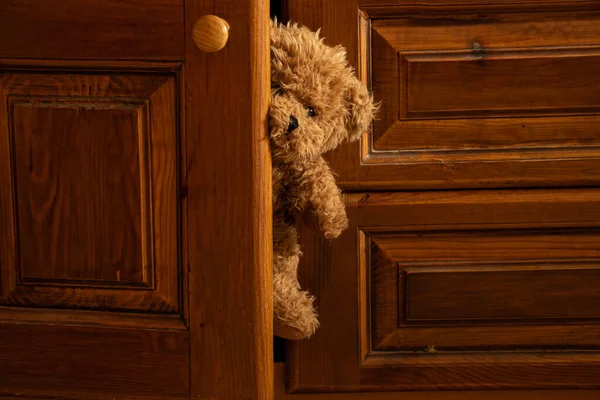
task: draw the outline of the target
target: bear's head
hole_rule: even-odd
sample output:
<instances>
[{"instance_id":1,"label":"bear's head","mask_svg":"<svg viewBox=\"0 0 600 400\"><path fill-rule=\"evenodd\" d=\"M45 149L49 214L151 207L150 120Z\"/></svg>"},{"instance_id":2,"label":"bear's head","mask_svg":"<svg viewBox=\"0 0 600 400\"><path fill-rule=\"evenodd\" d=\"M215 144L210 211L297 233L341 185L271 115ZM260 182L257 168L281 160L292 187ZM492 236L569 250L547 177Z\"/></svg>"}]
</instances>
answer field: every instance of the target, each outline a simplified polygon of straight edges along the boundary
<instances>
[{"instance_id":1,"label":"bear's head","mask_svg":"<svg viewBox=\"0 0 600 400\"><path fill-rule=\"evenodd\" d=\"M347 64L345 50L342 46L331 47L324 44L318 33L294 24L281 25L274 21L271 25L271 74L270 135L274 160L287 163L309 161L347 141L357 140L371 122L375 109L372 98L363 84L355 77L353 69Z\"/></svg>"}]
</instances>

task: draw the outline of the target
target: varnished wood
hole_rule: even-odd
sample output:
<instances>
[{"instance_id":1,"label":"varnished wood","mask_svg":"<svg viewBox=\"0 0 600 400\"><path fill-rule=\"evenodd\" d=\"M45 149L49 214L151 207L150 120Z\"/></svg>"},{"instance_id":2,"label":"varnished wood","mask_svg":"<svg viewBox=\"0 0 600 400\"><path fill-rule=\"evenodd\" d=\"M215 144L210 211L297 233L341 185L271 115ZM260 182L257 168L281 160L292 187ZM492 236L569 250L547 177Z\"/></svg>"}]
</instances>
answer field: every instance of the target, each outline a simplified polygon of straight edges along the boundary
<instances>
[{"instance_id":1,"label":"varnished wood","mask_svg":"<svg viewBox=\"0 0 600 400\"><path fill-rule=\"evenodd\" d=\"M595 249L600 237L597 230L570 231L565 228L528 231L513 229L470 231L461 229L436 231L433 227L427 232L365 234L366 240L360 242L364 268L363 280L369 303L362 302L371 316L363 329L369 343L363 357L374 351L427 351L431 347L437 351L487 348L511 350L543 347L595 350L600 349L600 332L595 323L599 320L597 275L600 271Z\"/></svg>"},{"instance_id":2,"label":"varnished wood","mask_svg":"<svg viewBox=\"0 0 600 400\"><path fill-rule=\"evenodd\" d=\"M200 51L191 40L187 41L187 67L189 72L187 76L186 108L188 193L187 198L190 283L190 310L192 398L211 399L272 399L272 298L270 165L266 119L269 94L269 25L268 2L261 0L202 2L191 0L186 2L186 29L190 34L196 20L206 14L218 15L232 26L227 44L220 52L210 54Z\"/></svg>"},{"instance_id":3,"label":"varnished wood","mask_svg":"<svg viewBox=\"0 0 600 400\"><path fill-rule=\"evenodd\" d=\"M585 320L600 319L600 288L594 283L600 281L600 271L597 260L565 262L547 265L546 261L483 265L447 265L439 268L434 265L404 265L406 276L406 319L407 323L428 323L434 321L454 321L458 323L472 324L488 320L493 322L537 319L541 320L554 319L570 320L574 319ZM568 240L577 240L578 235L562 237ZM516 236L515 240L528 240L528 236ZM456 287L466 286L460 293L456 293ZM540 241L545 241L544 235L539 236ZM576 346L582 344L578 340L574 340Z\"/></svg>"},{"instance_id":4,"label":"varnished wood","mask_svg":"<svg viewBox=\"0 0 600 400\"><path fill-rule=\"evenodd\" d=\"M174 314L163 314L141 313L122 312L100 313L96 311L82 310L55 309L12 307L0 307L0 323L7 323L20 324L24 323L37 324L71 325L82 325L123 328L151 328L155 330L182 330L184 331L188 329L185 316Z\"/></svg>"},{"instance_id":5,"label":"varnished wood","mask_svg":"<svg viewBox=\"0 0 600 400\"><path fill-rule=\"evenodd\" d=\"M0 396L17 394L30 396L80 398L111 395L115 397L134 395L152 397L160 393L173 398L189 398L189 345L187 332L169 332L65 326L14 324L1 323L0 328L0 363L2 370L0 377ZM69 338L67 345L57 346L65 338ZM18 354L13 350L18 348Z\"/></svg>"},{"instance_id":6,"label":"varnished wood","mask_svg":"<svg viewBox=\"0 0 600 400\"><path fill-rule=\"evenodd\" d=\"M382 107L371 134L365 134L361 144L351 144L328 156L339 177L338 183L348 190L462 188L597 185L600 178L594 171L600 170L597 119L598 102L594 92L585 92L588 86L597 64L592 59L600 44L598 3L588 1L488 2L465 0L455 2L427 1L417 4L383 0L347 1L322 1L317 5L300 0L290 0L285 6L287 17L315 29L320 28L328 43L345 45L351 63L357 67L362 79L372 87L376 100L382 101ZM578 83L564 84L565 73L570 80L584 78ZM578 73L556 72L565 68ZM536 34L527 29L534 27Z\"/></svg>"},{"instance_id":7,"label":"varnished wood","mask_svg":"<svg viewBox=\"0 0 600 400\"><path fill-rule=\"evenodd\" d=\"M527 150L536 152L536 157L544 157L543 150L577 146L593 146L597 135L595 131L596 95L584 93L590 84L584 73L568 74L583 81L566 83L557 69L572 69L569 63L576 60L577 69L594 74L596 49L573 47L598 43L595 35L598 17L582 13L569 16L558 14L544 14L541 21L535 23L536 28L545 33L538 43L516 27L530 23L527 15L494 16L484 21L471 17L415 18L412 22L389 20L377 20L372 23L372 58L373 90L383 101L380 121L374 122L373 145L374 149L404 153L407 162L412 158L411 151L429 150L420 156L423 162L429 157L445 157L448 162L456 158L447 151L461 151L470 157L485 160L485 151L502 149L517 152ZM567 35L560 36L558 24L568 27ZM443 85L458 82L458 86L446 89ZM474 38L465 45L463 36ZM551 49L537 46L563 46ZM587 116L564 116L583 113ZM565 138L564 131L572 133ZM511 118L492 119L499 116ZM475 86L484 81L484 86Z\"/></svg>"},{"instance_id":8,"label":"varnished wood","mask_svg":"<svg viewBox=\"0 0 600 400\"><path fill-rule=\"evenodd\" d=\"M22 398L149 399L203 398L210 399L272 399L272 358L270 162L265 130L269 90L268 5L264 1L230 2L168 0L95 2L86 0L10 0L0 8L0 205L0 395ZM235 25L230 42L219 54L206 55L193 44L193 22L205 14L221 15Z\"/></svg>"},{"instance_id":9,"label":"varnished wood","mask_svg":"<svg viewBox=\"0 0 600 400\"><path fill-rule=\"evenodd\" d=\"M345 190L367 192L346 194L351 227L338 241L328 242L303 226L303 257L300 269L301 284L315 293L322 326L314 339L291 344L287 360L288 397L327 398L543 398L600 397L599 392L536 391L547 388L600 388L600 348L598 324L597 252L600 200L597 190L558 188L599 185L598 92L591 89L600 41L598 2L553 0L528 1L428 0L417 2L390 0L289 0L282 9L286 18L321 31L327 43L346 47L349 59L382 104L378 118L359 143L349 145L327 155ZM524 190L367 193L371 191L392 190L518 188ZM537 389L514 392L472 392L473 389ZM343 392L368 390L368 394L316 394L312 392ZM381 393L387 390L424 391L420 393ZM466 392L431 393L438 390L470 389ZM552 190L529 190L533 187L552 187Z\"/></svg>"},{"instance_id":10,"label":"varnished wood","mask_svg":"<svg viewBox=\"0 0 600 400\"><path fill-rule=\"evenodd\" d=\"M23 99L9 99L9 111L12 115L15 169L19 213L20 275L22 281L43 283L66 282L86 285L106 284L151 286L153 282L149 266L151 250L141 229L143 224L148 224L147 172L141 180L141 171L148 168L147 164L140 165L139 160L148 159L147 146L138 147L138 142L143 143L149 132L136 122L148 116L144 104L110 102L111 110L91 103L45 99L53 103L34 102ZM110 232L116 220L129 229L117 236ZM117 156L110 158L104 157L104 148L114 149ZM81 167L83 176L74 175L72 171ZM67 243L61 244L58 237L63 237ZM87 184L96 185L94 192ZM78 219L84 215L90 216L85 220Z\"/></svg>"},{"instance_id":11,"label":"varnished wood","mask_svg":"<svg viewBox=\"0 0 600 400\"><path fill-rule=\"evenodd\" d=\"M19 393L15 396L10 395L8 396L4 396L0 394L0 398L3 400L54 400L58 398L52 395L45 397L31 396L26 393ZM122 397L120 398L125 398L128 400L176 400L187 399L187 397L179 397L175 396L171 397L157 396L147 395L139 396L131 395L133 396ZM86 395L84 400L116 400L115 396L107 395ZM65 399L65 397L61 397L61 399Z\"/></svg>"},{"instance_id":12,"label":"varnished wood","mask_svg":"<svg viewBox=\"0 0 600 400\"><path fill-rule=\"evenodd\" d=\"M0 394L0 398L3 400L54 400L58 398L62 399L66 399L66 397L58 397L51 395L45 397L31 396L27 393L19 393L15 396L4 396ZM164 396L142 395L143 396L130 395L132 396L120 397L120 399L133 400L178 400L187 399L187 397L176 396L170 396L166 397ZM84 400L116 400L115 396L107 395L86 395Z\"/></svg>"},{"instance_id":13,"label":"varnished wood","mask_svg":"<svg viewBox=\"0 0 600 400\"><path fill-rule=\"evenodd\" d=\"M600 399L600 391L582 390L574 392L570 391L476 391L432 392L404 392L400 393L396 392L366 393L329 393L291 394L286 392L285 377L285 365L282 363L275 363L275 400L380 400L507 400L512 399L535 400L562 400L572 398L576 398L582 400L596 400Z\"/></svg>"},{"instance_id":14,"label":"varnished wood","mask_svg":"<svg viewBox=\"0 0 600 400\"><path fill-rule=\"evenodd\" d=\"M42 71L63 72L75 72L83 70L94 72L122 72L137 73L143 72L166 73L164 72L176 73L183 68L182 62L159 61L113 60L80 60L58 59L31 59L9 58L0 58L0 69L4 72Z\"/></svg>"},{"instance_id":15,"label":"varnished wood","mask_svg":"<svg viewBox=\"0 0 600 400\"><path fill-rule=\"evenodd\" d=\"M451 389L597 388L600 371L597 286L600 207L600 191L596 189L571 189L567 190L519 190L400 193L357 193L346 196L351 227L339 240L329 242L307 229L302 228L304 256L300 267L301 283L315 293L322 327L312 340L292 343L289 354L289 389L295 392L416 390ZM482 282L481 271L500 274Z\"/></svg>"},{"instance_id":16,"label":"varnished wood","mask_svg":"<svg viewBox=\"0 0 600 400\"><path fill-rule=\"evenodd\" d=\"M496 116L553 116L561 114L598 113L597 90L591 82L600 64L600 52L580 50L544 51L487 51L480 42L475 42L472 51L411 55L407 54L402 61L407 80L405 114L408 119L445 117ZM581 73L574 75L570 74L577 67ZM485 81L484 87L478 86Z\"/></svg>"},{"instance_id":17,"label":"varnished wood","mask_svg":"<svg viewBox=\"0 0 600 400\"><path fill-rule=\"evenodd\" d=\"M154 0L139 2L112 0L98 2L91 0L66 0L58 2L54 0L7 0L2 3L0 17L0 57L28 58L109 59L143 59L180 60L184 59L183 22L183 9L181 0Z\"/></svg>"},{"instance_id":18,"label":"varnished wood","mask_svg":"<svg viewBox=\"0 0 600 400\"><path fill-rule=\"evenodd\" d=\"M409 2L399 2L396 0L359 0L358 4L361 10L368 13L371 17L400 17L410 15L434 15L439 13L439 7L442 6L445 15L461 15L477 13L483 13L491 11L504 14L533 11L536 12L540 10L540 1L532 0L523 1L507 0L496 0L492 3L475 0L459 0L449 3L444 0L426 0L422 1L417 4ZM555 11L565 12L599 10L599 4L593 0L542 0L542 2L552 7Z\"/></svg>"},{"instance_id":19,"label":"varnished wood","mask_svg":"<svg viewBox=\"0 0 600 400\"><path fill-rule=\"evenodd\" d=\"M0 393L48 396L101 397L105 395L185 398L189 397L189 337L182 281L187 280L180 263L180 211L178 197L178 116L180 88L180 65L172 63L102 62L33 61L4 59L0 83L0 151L3 161L0 165L0 269L2 273L0 320L3 374L0 380ZM105 377L98 381L96 372ZM152 387L159 380L165 384Z\"/></svg>"},{"instance_id":20,"label":"varnished wood","mask_svg":"<svg viewBox=\"0 0 600 400\"><path fill-rule=\"evenodd\" d=\"M227 43L230 28L226 21L214 15L205 15L198 19L194 25L192 31L192 37L194 42L199 49L206 52L216 52L222 49Z\"/></svg>"},{"instance_id":21,"label":"varnished wood","mask_svg":"<svg viewBox=\"0 0 600 400\"><path fill-rule=\"evenodd\" d=\"M49 74L30 74L26 67L8 66L11 70L0 77L0 94L6 101L6 110L0 110L0 116L8 122L3 137L12 146L3 154L4 166L13 176L4 179L2 196L15 197L15 205L1 210L2 219L16 223L13 228L7 227L6 236L17 235L1 244L5 251L19 255L18 259L2 264L4 279L0 305L149 311L181 314L178 252L177 163L177 80L171 71L146 75L93 73L82 66L76 75L68 72Z\"/></svg>"}]
</instances>

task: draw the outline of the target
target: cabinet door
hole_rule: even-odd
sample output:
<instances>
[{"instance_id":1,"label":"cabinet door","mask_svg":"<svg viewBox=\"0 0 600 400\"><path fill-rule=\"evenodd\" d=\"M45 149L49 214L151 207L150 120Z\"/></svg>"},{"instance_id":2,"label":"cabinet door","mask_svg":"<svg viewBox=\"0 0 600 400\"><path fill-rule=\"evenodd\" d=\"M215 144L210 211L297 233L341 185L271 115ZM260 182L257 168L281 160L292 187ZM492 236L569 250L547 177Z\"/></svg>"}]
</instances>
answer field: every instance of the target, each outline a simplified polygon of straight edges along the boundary
<instances>
[{"instance_id":1,"label":"cabinet door","mask_svg":"<svg viewBox=\"0 0 600 400\"><path fill-rule=\"evenodd\" d=\"M299 269L302 285L315 294L322 327L312 339L289 344L288 389L295 393L365 391L492 389L543 389L596 388L600 386L600 271L598 223L600 199L597 189L599 165L598 96L596 73L600 65L600 9L597 2L581 1L442 1L364 0L311 2L290 0L285 11L287 19L321 29L327 43L344 45L358 74L382 104L379 117L358 144L345 146L328 155L346 195L350 226L341 238L330 242L306 228L300 232L304 255Z\"/></svg>"},{"instance_id":2,"label":"cabinet door","mask_svg":"<svg viewBox=\"0 0 600 400\"><path fill-rule=\"evenodd\" d=\"M340 239L330 242L306 229L301 231L305 253L301 266L302 281L316 294L322 327L312 340L294 343L291 349L290 384L294 391L403 390L533 388L591 388L600 385L600 260L598 256L600 209L600 191L596 189L568 189L558 191L528 190L347 194L350 228Z\"/></svg>"},{"instance_id":3,"label":"cabinet door","mask_svg":"<svg viewBox=\"0 0 600 400\"><path fill-rule=\"evenodd\" d=\"M262 145L268 96L268 13L263 1L249 1L246 12L237 12L229 1L215 9L213 1L153 0L149 1L11 0L0 6L0 230L0 396L88 399L119 398L269 398L272 388L263 380L270 370L270 306L268 241L260 233L269 231L268 184L268 149ZM194 22L203 15L216 13L234 27L226 48L215 54L202 53L191 39ZM232 209L239 211L236 230L222 222ZM230 296L230 276L242 275L244 284ZM223 167L221 156L232 153L232 163ZM237 110L237 119L231 120L228 110ZM238 181L259 183L241 186ZM215 85L206 85L209 75ZM247 326L255 327L249 336Z\"/></svg>"},{"instance_id":4,"label":"cabinet door","mask_svg":"<svg viewBox=\"0 0 600 400\"><path fill-rule=\"evenodd\" d=\"M401 0L337 0L312 2L289 0L286 16L315 29L320 27L327 43L344 45L359 75L372 89L376 100L381 101L379 117L363 140L331 154L330 159L344 188L355 190L385 189L464 188L596 185L600 182L599 163L600 126L598 112L600 105L598 74L600 66L600 7L596 1L536 1L532 2L463 0L459 1L431 0L416 2Z\"/></svg>"},{"instance_id":5,"label":"cabinet door","mask_svg":"<svg viewBox=\"0 0 600 400\"><path fill-rule=\"evenodd\" d=\"M1 231L0 237L2 284L0 300L3 389L49 392L71 386L83 393L99 391L108 383L115 394L153 394L171 389L173 396L187 396L189 389L189 354L188 315L181 263L181 235L179 153L178 102L180 65L157 65L141 73L134 65L111 62L111 72L85 63L72 62L59 66L28 61L16 62L4 60L0 83ZM122 382L132 379L134 383L123 388ZM173 374L163 369L165 364L177 372ZM42 375L31 380L33 373Z\"/></svg>"}]
</instances>

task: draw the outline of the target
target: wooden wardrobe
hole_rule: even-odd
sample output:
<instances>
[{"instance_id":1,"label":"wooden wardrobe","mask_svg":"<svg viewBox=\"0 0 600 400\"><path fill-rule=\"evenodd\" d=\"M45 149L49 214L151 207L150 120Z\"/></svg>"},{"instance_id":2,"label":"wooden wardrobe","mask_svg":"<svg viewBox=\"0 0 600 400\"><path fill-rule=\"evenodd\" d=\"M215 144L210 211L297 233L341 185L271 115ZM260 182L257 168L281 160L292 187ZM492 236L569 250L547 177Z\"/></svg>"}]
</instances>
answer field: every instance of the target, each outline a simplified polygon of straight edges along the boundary
<instances>
[{"instance_id":1,"label":"wooden wardrobe","mask_svg":"<svg viewBox=\"0 0 600 400\"><path fill-rule=\"evenodd\" d=\"M381 104L379 116L359 143L346 145L328 157L345 192L351 226L340 239L329 242L306 228L300 233L304 254L300 265L301 283L315 294L322 327L311 340L287 343L285 374L289 398L308 399L600 399L600 347L600 3L596 1L516 0L285 0L280 3L282 17L321 30L327 44L346 46L350 62ZM318 397L317 392L334 392L338 395ZM368 392L353 396L344 392Z\"/></svg>"},{"instance_id":2,"label":"wooden wardrobe","mask_svg":"<svg viewBox=\"0 0 600 400\"><path fill-rule=\"evenodd\" d=\"M361 141L328 155L345 193L351 226L341 238L330 242L303 227L301 284L316 294L322 326L313 338L288 344L284 363L273 363L271 284L271 191L267 123L269 92L269 3L263 0L0 0L0 399L407 400L600 400L600 93L600 2L593 0L282 0L276 4L278 17L321 29L328 44L346 46L350 62L381 104L379 117ZM198 24L208 14L212 25Z\"/></svg>"},{"instance_id":3,"label":"wooden wardrobe","mask_svg":"<svg viewBox=\"0 0 600 400\"><path fill-rule=\"evenodd\" d=\"M207 399L273 399L271 220L271 189L266 117L269 97L269 3L263 0L0 0L0 399Z\"/></svg>"}]
</instances>

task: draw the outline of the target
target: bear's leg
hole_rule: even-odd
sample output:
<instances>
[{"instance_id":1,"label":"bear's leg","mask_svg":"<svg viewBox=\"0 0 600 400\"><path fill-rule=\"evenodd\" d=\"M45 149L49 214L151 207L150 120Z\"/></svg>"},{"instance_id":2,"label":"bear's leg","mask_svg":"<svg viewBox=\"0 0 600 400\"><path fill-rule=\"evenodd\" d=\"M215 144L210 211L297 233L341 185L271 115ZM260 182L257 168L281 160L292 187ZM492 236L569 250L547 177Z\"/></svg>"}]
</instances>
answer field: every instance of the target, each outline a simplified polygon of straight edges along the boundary
<instances>
[{"instance_id":1,"label":"bear's leg","mask_svg":"<svg viewBox=\"0 0 600 400\"><path fill-rule=\"evenodd\" d=\"M315 332L319 325L316 312L313 306L314 297L306 291L302 291L297 278L297 274L300 252L295 228L285 222L274 220L274 228L273 290L274 294L274 335L289 339L299 339L311 336Z\"/></svg>"}]
</instances>

